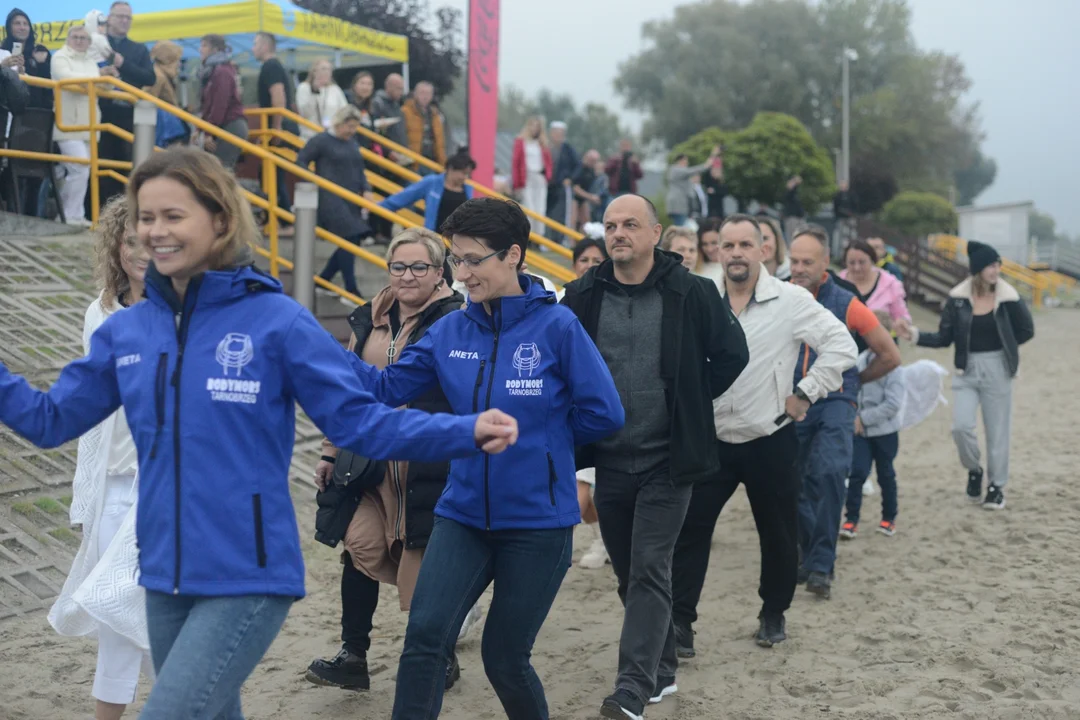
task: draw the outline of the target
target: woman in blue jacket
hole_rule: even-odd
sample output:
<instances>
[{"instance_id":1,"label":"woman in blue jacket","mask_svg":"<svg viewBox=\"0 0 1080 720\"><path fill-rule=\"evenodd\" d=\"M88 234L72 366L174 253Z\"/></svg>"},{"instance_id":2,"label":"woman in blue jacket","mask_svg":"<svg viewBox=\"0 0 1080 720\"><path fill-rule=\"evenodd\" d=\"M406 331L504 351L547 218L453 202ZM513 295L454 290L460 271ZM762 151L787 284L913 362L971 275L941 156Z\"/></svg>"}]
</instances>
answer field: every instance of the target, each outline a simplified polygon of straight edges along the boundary
<instances>
[{"instance_id":1,"label":"woman in blue jacket","mask_svg":"<svg viewBox=\"0 0 1080 720\"><path fill-rule=\"evenodd\" d=\"M473 197L473 188L466 183L477 165L466 150L461 150L447 161L445 172L425 177L383 200L379 206L395 211L408 207L420 200L425 201L424 225L427 229L438 232L442 223L462 204Z\"/></svg>"},{"instance_id":2,"label":"woman in blue jacket","mask_svg":"<svg viewBox=\"0 0 1080 720\"><path fill-rule=\"evenodd\" d=\"M624 423L624 410L604 360L576 317L538 282L519 272L530 230L529 221L518 205L490 197L467 201L450 216L441 230L451 241L449 260L470 296L466 309L440 319L420 341L403 350L399 361L380 372L357 361L374 396L389 405L398 407L439 384L455 412L465 414L497 407L517 417L521 433L514 449L498 457L479 453L452 462L416 587L399 669L393 719L437 718L441 707L446 665L466 614L490 584L495 586L481 645L485 671L510 719L539 720L549 717L543 687L529 661L532 646L570 564L573 527L580 522L574 458L574 446L592 443L617 431Z\"/></svg>"},{"instance_id":3,"label":"woman in blue jacket","mask_svg":"<svg viewBox=\"0 0 1080 720\"><path fill-rule=\"evenodd\" d=\"M280 283L250 266L250 249L257 236L252 214L235 180L212 155L195 149L179 149L155 154L131 175L128 198L139 238L151 251L152 264L146 274L146 300L108 318L92 336L89 355L68 365L48 392L38 391L0 365L0 420L37 446L54 447L83 434L123 406L136 445L140 479L136 528L141 586L146 587L148 631L157 679L140 717L146 720L205 718L241 719L240 687L276 636L294 600L304 595L304 569L288 482L296 401L335 444L378 459L432 460L477 456L477 445L496 453L515 439L515 422L506 415L432 415L412 410L396 411L378 403L363 388L344 351L303 308L282 293Z\"/></svg>"}]
</instances>

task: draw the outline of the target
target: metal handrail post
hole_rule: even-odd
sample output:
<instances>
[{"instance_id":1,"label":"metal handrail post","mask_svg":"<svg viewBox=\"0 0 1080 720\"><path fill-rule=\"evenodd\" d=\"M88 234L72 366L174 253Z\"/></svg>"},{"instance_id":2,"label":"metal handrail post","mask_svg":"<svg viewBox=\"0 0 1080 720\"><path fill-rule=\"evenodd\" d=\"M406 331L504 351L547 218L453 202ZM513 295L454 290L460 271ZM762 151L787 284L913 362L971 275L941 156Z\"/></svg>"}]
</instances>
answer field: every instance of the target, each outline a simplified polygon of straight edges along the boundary
<instances>
[{"instance_id":1,"label":"metal handrail post","mask_svg":"<svg viewBox=\"0 0 1080 720\"><path fill-rule=\"evenodd\" d=\"M140 100L135 103L133 117L134 140L132 150L133 168L137 168L152 156L156 143L157 108L151 103L145 100Z\"/></svg>"},{"instance_id":2,"label":"metal handrail post","mask_svg":"<svg viewBox=\"0 0 1080 720\"><path fill-rule=\"evenodd\" d=\"M311 312L315 312L314 279L314 250L316 235L318 200L318 190L315 184L306 182L295 185L294 196L295 231L294 240L293 298Z\"/></svg>"}]
</instances>

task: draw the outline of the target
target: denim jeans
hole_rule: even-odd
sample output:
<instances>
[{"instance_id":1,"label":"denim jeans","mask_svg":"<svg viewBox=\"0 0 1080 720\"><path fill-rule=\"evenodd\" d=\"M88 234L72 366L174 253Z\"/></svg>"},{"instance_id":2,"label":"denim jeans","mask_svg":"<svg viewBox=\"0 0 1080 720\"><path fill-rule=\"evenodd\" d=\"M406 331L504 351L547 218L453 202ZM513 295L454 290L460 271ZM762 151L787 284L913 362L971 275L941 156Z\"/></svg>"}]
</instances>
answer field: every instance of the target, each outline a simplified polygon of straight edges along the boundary
<instances>
[{"instance_id":1,"label":"denim jeans","mask_svg":"<svg viewBox=\"0 0 1080 720\"><path fill-rule=\"evenodd\" d=\"M152 658L157 678L140 716L141 720L243 720L239 690L278 634L295 598L275 596L197 597L148 591L146 601L148 629Z\"/></svg>"},{"instance_id":2,"label":"denim jeans","mask_svg":"<svg viewBox=\"0 0 1080 720\"><path fill-rule=\"evenodd\" d=\"M344 288L352 294L359 295L359 290L356 282L355 271L355 255L339 246L328 260L320 275L325 280L332 281L339 271L342 275ZM345 238L354 245L360 246L364 236L357 235Z\"/></svg>"},{"instance_id":3,"label":"denim jeans","mask_svg":"<svg viewBox=\"0 0 1080 720\"><path fill-rule=\"evenodd\" d=\"M896 475L893 464L898 452L899 442L899 433L893 433L869 438L861 436L854 436L852 465L849 477L846 506L846 520L858 524L863 496L863 484L870 474L872 462L876 467L877 480L882 492L882 519L894 522L898 512Z\"/></svg>"},{"instance_id":4,"label":"denim jeans","mask_svg":"<svg viewBox=\"0 0 1080 720\"><path fill-rule=\"evenodd\" d=\"M686 225L688 218L687 214L670 213L669 217L671 221L671 225L677 227L682 227Z\"/></svg>"},{"instance_id":5,"label":"denim jeans","mask_svg":"<svg viewBox=\"0 0 1080 720\"><path fill-rule=\"evenodd\" d=\"M674 549L687 512L693 489L690 485L675 486L672 482L666 465L657 470L640 474L629 474L597 468L594 499L602 537L618 580L618 594L625 608L619 649L618 674L615 687L629 692L644 705L654 691L658 676L674 677L678 664L676 655L672 614L672 566Z\"/></svg>"},{"instance_id":6,"label":"denim jeans","mask_svg":"<svg viewBox=\"0 0 1080 720\"><path fill-rule=\"evenodd\" d=\"M815 404L809 409L806 419L796 425L800 443L797 467L800 473L802 485L799 503L799 536L803 557L803 567L808 571L828 574L833 571L841 515L846 495L844 483L851 469L855 408L852 403L841 399L827 399Z\"/></svg>"},{"instance_id":7,"label":"denim jeans","mask_svg":"<svg viewBox=\"0 0 1080 720\"><path fill-rule=\"evenodd\" d=\"M530 662L531 650L571 562L573 528L489 531L475 529L444 517L436 517L417 581L398 672L393 720L423 720L439 717L444 692L446 668L465 617L490 583L495 585L482 640L482 654L485 671L508 717L514 720L548 720L548 709L543 687Z\"/></svg>"}]
</instances>

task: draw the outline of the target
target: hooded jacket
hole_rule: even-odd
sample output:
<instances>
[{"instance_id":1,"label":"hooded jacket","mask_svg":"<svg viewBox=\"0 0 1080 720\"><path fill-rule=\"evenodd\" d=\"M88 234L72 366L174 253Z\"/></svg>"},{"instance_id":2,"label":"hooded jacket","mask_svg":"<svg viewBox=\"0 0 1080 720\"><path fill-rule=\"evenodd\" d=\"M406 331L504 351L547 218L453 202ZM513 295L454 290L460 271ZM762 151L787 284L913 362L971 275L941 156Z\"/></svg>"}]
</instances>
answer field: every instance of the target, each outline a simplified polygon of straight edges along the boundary
<instances>
[{"instance_id":1,"label":"hooded jacket","mask_svg":"<svg viewBox=\"0 0 1080 720\"><path fill-rule=\"evenodd\" d=\"M675 484L692 484L710 477L718 468L713 402L732 386L749 361L746 339L738 322L721 299L715 281L688 274L678 255L655 249L655 264L649 280L662 297L662 312L660 376L657 380L665 390L671 427L670 442L670 476ZM563 301L580 319L591 337L596 338L604 294L615 289L612 261L608 260L567 285ZM594 467L595 448L582 448L578 458L579 468Z\"/></svg>"},{"instance_id":2,"label":"hooded jacket","mask_svg":"<svg viewBox=\"0 0 1080 720\"><path fill-rule=\"evenodd\" d=\"M85 52L77 52L66 44L53 56L52 71L54 80L62 80L74 78L92 78L99 74L97 63ZM70 126L87 126L90 122L90 101L86 94L68 90L61 92L62 98L58 125ZM88 142L90 138L89 131L64 132L54 127L53 141L77 141Z\"/></svg>"},{"instance_id":3,"label":"hooded jacket","mask_svg":"<svg viewBox=\"0 0 1080 720\"><path fill-rule=\"evenodd\" d=\"M963 373L968 365L970 333L973 313L972 299L972 278L968 278L950 290L948 297L941 312L939 330L935 332L916 332L916 344L926 347L943 348L955 343L954 366ZM995 288L995 304L993 313L1011 375L1016 376L1019 363L1019 347L1034 337L1034 326L1031 313L1015 288L999 278Z\"/></svg>"},{"instance_id":4,"label":"hooded jacket","mask_svg":"<svg viewBox=\"0 0 1080 720\"><path fill-rule=\"evenodd\" d=\"M442 317L417 343L405 348L399 361L380 372L372 366L358 361L357 370L365 375L368 386L379 401L394 406L409 403L438 384L457 414L498 408L518 419L519 441L498 456L479 452L451 463L450 476L434 513L474 528L491 530L563 528L580 523L574 455L574 446L590 444L619 430L626 419L614 383L599 352L571 311L555 303L555 296L527 275L518 275L523 294L499 298L488 315L482 304L469 302L465 310Z\"/></svg>"},{"instance_id":5,"label":"hooded jacket","mask_svg":"<svg viewBox=\"0 0 1080 720\"><path fill-rule=\"evenodd\" d=\"M38 447L54 447L85 433L123 405L138 451L140 476L137 527L141 584L149 590L195 596L276 595L299 597L304 595L304 569L288 477L295 436L295 404L337 445L377 459L433 460L476 455L474 435L476 417L433 416L416 410L396 410L377 403L356 378L347 353L299 304L283 294L280 283L251 267L209 272L192 279L181 302L170 282L151 266L147 273L146 300L108 318L92 337L89 355L68 365L48 392L38 391L0 365L0 420Z\"/></svg>"},{"instance_id":6,"label":"hooded jacket","mask_svg":"<svg viewBox=\"0 0 1080 720\"><path fill-rule=\"evenodd\" d=\"M425 204L424 219L424 226L428 229L434 231L439 230L436 226L439 210L445 187L445 173L440 173L427 176L379 202L381 207L394 211L410 206L419 200L424 200ZM466 198L470 200L473 196L472 186L465 185L464 190Z\"/></svg>"},{"instance_id":7,"label":"hooded jacket","mask_svg":"<svg viewBox=\"0 0 1080 720\"><path fill-rule=\"evenodd\" d=\"M34 57L34 49L37 44L36 35L31 22L29 35L26 40L22 41L22 53L24 60L26 74L32 76L45 79L51 79L51 66L52 54L47 52L45 62L39 63ZM5 36L0 45L0 49L10 54L16 41L12 31L12 24L15 17L23 16L30 24L30 17L23 11L15 7L9 13L5 22ZM29 87L29 107L44 108L49 109L53 108L53 90L49 88L37 87Z\"/></svg>"}]
</instances>

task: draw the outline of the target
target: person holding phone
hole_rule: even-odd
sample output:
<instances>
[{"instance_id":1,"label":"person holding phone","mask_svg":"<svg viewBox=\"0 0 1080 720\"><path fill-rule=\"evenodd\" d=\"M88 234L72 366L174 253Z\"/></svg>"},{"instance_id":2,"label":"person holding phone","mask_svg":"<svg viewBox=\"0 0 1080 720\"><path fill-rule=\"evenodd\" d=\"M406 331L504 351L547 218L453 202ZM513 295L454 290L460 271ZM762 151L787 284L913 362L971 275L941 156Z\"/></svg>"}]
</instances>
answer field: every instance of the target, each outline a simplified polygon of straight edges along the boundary
<instances>
[{"instance_id":1,"label":"person holding phone","mask_svg":"<svg viewBox=\"0 0 1080 720\"><path fill-rule=\"evenodd\" d=\"M734 214L725 219L720 230L719 259L725 274L717 283L722 297L743 327L751 361L732 386L713 403L721 471L711 478L695 485L684 524L675 548L672 576L673 610L678 656L694 657L692 624L698 619L696 611L707 571L713 533L719 514L740 483L745 486L760 539L762 566L759 594L763 602L756 642L764 648L786 640L784 615L793 598L797 580L799 479L796 467L798 441L794 422L805 418L811 405L841 387L843 372L856 364L856 346L844 324L802 287L776 279L763 270L761 225L750 215ZM817 353L816 361L792 392L796 364L803 342Z\"/></svg>"}]
</instances>

